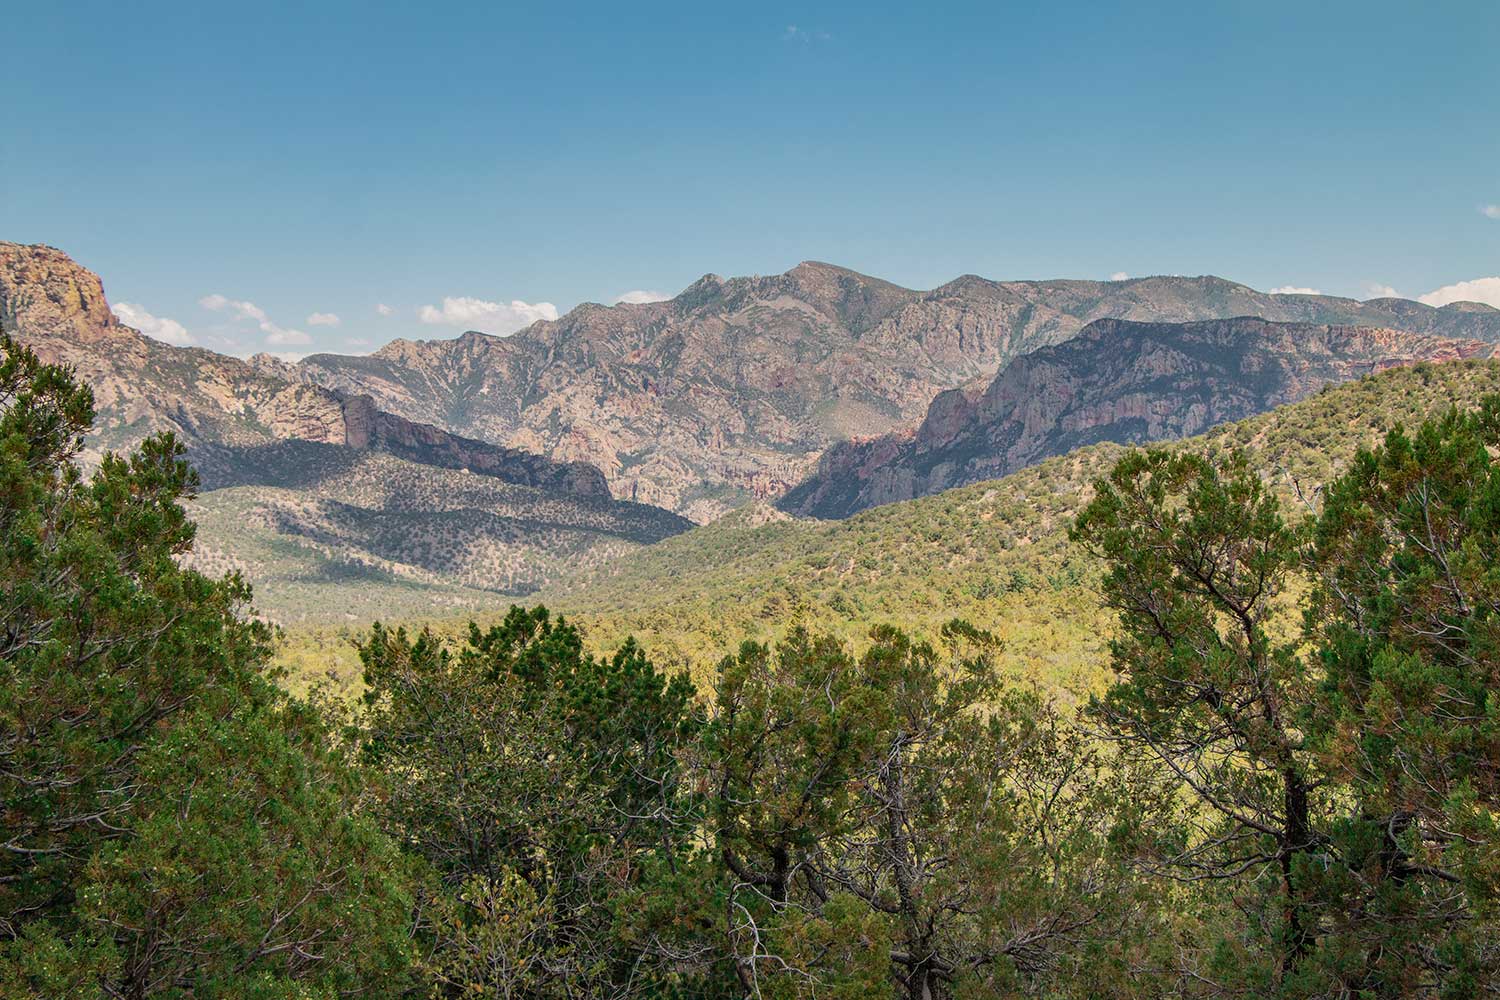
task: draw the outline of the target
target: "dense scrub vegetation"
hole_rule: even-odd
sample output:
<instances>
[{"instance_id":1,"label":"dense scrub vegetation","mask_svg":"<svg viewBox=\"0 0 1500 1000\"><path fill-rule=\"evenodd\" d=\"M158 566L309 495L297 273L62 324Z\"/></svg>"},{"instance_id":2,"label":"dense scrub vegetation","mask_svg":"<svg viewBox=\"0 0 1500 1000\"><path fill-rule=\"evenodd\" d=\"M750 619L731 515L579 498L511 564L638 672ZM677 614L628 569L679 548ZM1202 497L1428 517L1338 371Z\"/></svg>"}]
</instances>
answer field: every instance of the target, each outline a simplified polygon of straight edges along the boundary
<instances>
[{"instance_id":1,"label":"dense scrub vegetation","mask_svg":"<svg viewBox=\"0 0 1500 1000\"><path fill-rule=\"evenodd\" d=\"M590 648L602 653L633 635L665 666L687 668L701 684L711 682L716 662L747 638L774 643L796 623L862 647L873 625L892 624L931 640L952 617L960 617L1005 639L996 659L1001 671L1082 700L1103 690L1111 617L1098 599L1099 559L1068 537L1067 527L1092 497L1092 486L1126 451L1116 444L1087 447L995 481L869 510L839 522L795 521L767 508L752 508L642 549L549 588L534 599L583 626ZM1163 447L1203 453L1244 448L1283 501L1301 506L1392 425L1414 426L1452 406L1473 407L1484 394L1500 392L1500 361L1418 364L1328 388L1315 397ZM290 628L277 656L294 678L329 677L346 692L358 689L360 667L351 642L360 629L351 624ZM402 617L461 640L468 621L447 604ZM343 600L330 586L312 584L304 602L334 606Z\"/></svg>"},{"instance_id":2,"label":"dense scrub vegetation","mask_svg":"<svg viewBox=\"0 0 1500 1000\"><path fill-rule=\"evenodd\" d=\"M0 370L0 615L0 996L41 998L668 997L1478 997L1500 991L1496 903L1500 890L1500 566L1500 396L1388 435L1332 481L1311 512L1288 503L1243 453L1227 447L1118 452L1065 524L1073 550L1104 571L1099 618L1116 622L1093 697L1066 699L1009 671L994 634L951 620L928 642L880 625L859 644L792 622L774 643L746 642L695 677L662 669L632 640L600 655L574 624L534 607L458 634L377 626L360 637L361 697L353 702L289 696L268 667L271 635L249 615L244 582L182 568L194 532L184 510L197 481L169 436L83 476L74 459L93 412L87 389L7 341Z\"/></svg>"}]
</instances>

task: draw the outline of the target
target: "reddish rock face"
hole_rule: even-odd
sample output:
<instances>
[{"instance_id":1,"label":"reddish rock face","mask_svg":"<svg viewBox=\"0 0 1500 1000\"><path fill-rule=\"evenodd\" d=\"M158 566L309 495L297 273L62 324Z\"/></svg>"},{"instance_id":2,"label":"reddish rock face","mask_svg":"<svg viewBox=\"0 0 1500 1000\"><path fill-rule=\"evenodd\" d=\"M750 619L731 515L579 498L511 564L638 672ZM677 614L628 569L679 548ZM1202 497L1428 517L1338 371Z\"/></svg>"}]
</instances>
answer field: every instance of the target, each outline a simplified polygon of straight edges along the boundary
<instances>
[{"instance_id":1,"label":"reddish rock face","mask_svg":"<svg viewBox=\"0 0 1500 1000\"><path fill-rule=\"evenodd\" d=\"M785 497L781 506L796 513L841 518L869 506L906 499L979 480L999 477L1047 457L1098 441L1136 443L1187 436L1309 396L1324 385L1419 361L1445 361L1493 354L1495 345L1380 328L1274 323L1252 318L1182 324L1097 320L1071 341L1021 357L1003 369L983 393L951 391L936 398L917 431L832 447L822 457L817 472Z\"/></svg>"}]
</instances>

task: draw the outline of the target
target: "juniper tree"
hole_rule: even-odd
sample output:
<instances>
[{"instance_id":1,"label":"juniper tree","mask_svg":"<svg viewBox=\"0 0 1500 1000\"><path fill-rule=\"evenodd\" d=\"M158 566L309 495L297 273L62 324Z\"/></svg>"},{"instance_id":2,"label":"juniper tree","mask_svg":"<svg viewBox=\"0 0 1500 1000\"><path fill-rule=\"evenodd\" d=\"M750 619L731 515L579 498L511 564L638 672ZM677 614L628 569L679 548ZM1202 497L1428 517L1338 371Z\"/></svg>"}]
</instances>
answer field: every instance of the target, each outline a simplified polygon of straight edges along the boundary
<instances>
[{"instance_id":1,"label":"juniper tree","mask_svg":"<svg viewBox=\"0 0 1500 1000\"><path fill-rule=\"evenodd\" d=\"M1309 872L1327 897L1332 937L1321 977L1370 996L1471 995L1500 987L1500 947L1496 943L1495 902L1500 892L1500 488L1500 397L1488 397L1477 412L1451 411L1410 433L1397 426L1377 449L1360 451L1349 469L1328 487L1307 558L1315 583L1305 619L1321 676L1309 725L1322 764L1350 788L1355 804L1333 830L1343 866Z\"/></svg>"},{"instance_id":2,"label":"juniper tree","mask_svg":"<svg viewBox=\"0 0 1500 1000\"><path fill-rule=\"evenodd\" d=\"M1278 977L1291 977L1317 941L1315 919L1297 879L1303 859L1323 848L1327 834L1316 821L1326 812L1327 786L1298 717L1314 687L1296 647L1285 604L1288 586L1299 570L1303 533L1286 521L1279 501L1239 452L1213 457L1156 450L1131 452L1119 461L1071 529L1072 537L1104 557L1104 602L1118 614L1119 633L1110 646L1117 679L1093 709L1126 756L1156 764L1203 807L1204 825L1161 831L1156 852L1162 871L1186 881L1241 879L1250 884L1262 870L1276 872L1278 886L1264 933L1275 940Z\"/></svg>"},{"instance_id":3,"label":"juniper tree","mask_svg":"<svg viewBox=\"0 0 1500 1000\"><path fill-rule=\"evenodd\" d=\"M1322 491L1322 508L1311 521L1293 525L1243 456L1134 452L1122 459L1074 527L1074 536L1106 558L1104 592L1121 625L1112 649L1118 680L1093 708L1114 740L1163 768L1215 823L1164 830L1154 846L1162 870L1185 882L1229 884L1234 904L1251 917L1257 872L1278 870L1277 920L1261 932L1279 951L1275 980L1255 985L1259 965L1239 948L1246 938L1230 920L1199 951L1234 957L1217 968L1218 987L1297 996L1471 996L1493 990L1500 981L1494 905L1500 890L1500 709L1494 701L1500 686L1500 477L1500 398L1490 398L1477 413L1451 412L1410 434L1397 427ZM1287 594L1292 585L1308 591L1300 624Z\"/></svg>"},{"instance_id":4,"label":"juniper tree","mask_svg":"<svg viewBox=\"0 0 1500 1000\"><path fill-rule=\"evenodd\" d=\"M31 923L71 912L79 871L102 841L130 834L138 810L140 754L157 734L177 724L189 706L223 708L253 691L270 633L236 615L249 591L236 577L214 580L180 569L175 561L192 543L193 528L179 503L194 491L198 480L170 435L150 439L131 457L107 455L91 478L77 464L82 442L93 421L92 394L64 368L42 364L30 351L6 338L0 368L0 527L4 542L0 563L0 789L4 804L5 840L0 846L0 936L15 937Z\"/></svg>"},{"instance_id":5,"label":"juniper tree","mask_svg":"<svg viewBox=\"0 0 1500 1000\"><path fill-rule=\"evenodd\" d=\"M890 628L877 628L864 655L853 657L835 640L796 630L776 648L750 644L721 664L715 714L704 735L705 766L712 777L711 823L724 869L720 886L724 933L745 993L763 996L892 996L928 998L1035 994L1044 989L1095 994L1117 981L1131 903L1107 842L1124 775L1110 775L1049 703L1034 693L1002 684L993 663L994 639L958 621L945 628L942 651Z\"/></svg>"},{"instance_id":6,"label":"juniper tree","mask_svg":"<svg viewBox=\"0 0 1500 1000\"><path fill-rule=\"evenodd\" d=\"M602 659L584 651L579 631L541 609L512 609L504 621L486 632L472 626L466 643L455 651L426 631L415 636L377 626L360 649L368 689L357 735L363 759L385 790L379 815L386 829L425 865L438 889L427 894L429 910L418 929L429 951L424 965L431 979L454 991L494 991L502 995L621 997L647 995L673 988L694 970L674 965L675 953L631 934L640 926L621 905L651 895L656 878L671 884L688 857L697 825L680 778L679 753L693 726L691 684L658 671L632 642Z\"/></svg>"}]
</instances>

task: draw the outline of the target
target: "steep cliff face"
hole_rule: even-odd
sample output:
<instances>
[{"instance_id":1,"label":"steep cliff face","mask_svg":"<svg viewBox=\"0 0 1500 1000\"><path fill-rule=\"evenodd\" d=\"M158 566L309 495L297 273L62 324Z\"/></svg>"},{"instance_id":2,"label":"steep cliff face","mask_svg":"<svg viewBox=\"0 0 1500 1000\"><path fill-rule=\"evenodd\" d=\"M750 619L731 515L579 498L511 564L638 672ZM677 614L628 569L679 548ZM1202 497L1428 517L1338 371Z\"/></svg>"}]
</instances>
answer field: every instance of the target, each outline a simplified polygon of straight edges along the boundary
<instances>
[{"instance_id":1,"label":"steep cliff face","mask_svg":"<svg viewBox=\"0 0 1500 1000\"><path fill-rule=\"evenodd\" d=\"M607 500L611 497L607 482L599 470L583 462L557 462L535 454L451 434L429 424L421 424L378 410L369 395L341 398L342 440L338 442L357 449L371 449L430 466L468 471L536 488Z\"/></svg>"},{"instance_id":2,"label":"steep cliff face","mask_svg":"<svg viewBox=\"0 0 1500 1000\"><path fill-rule=\"evenodd\" d=\"M915 426L939 393L992 379L1002 365L1028 352L1067 340L1099 317L1183 322L1254 314L1271 320L1366 325L1500 342L1500 311L1474 305L1434 308L1401 300L1358 301L1320 296L1270 295L1217 278L1157 277L1118 282L1057 281L995 282L967 275L932 291L913 291L838 267L809 262L778 276L725 279L708 274L669 302L609 307L588 304L505 339L471 332L443 342L395 341L370 357L313 356L292 367L264 360L286 376L372 397L380 408L459 433L595 466L604 472L616 496L638 498L707 522L748 498L775 498L813 470L821 452L831 444Z\"/></svg>"},{"instance_id":3,"label":"steep cliff face","mask_svg":"<svg viewBox=\"0 0 1500 1000\"><path fill-rule=\"evenodd\" d=\"M820 517L843 517L871 506L902 500L981 480L997 478L1053 455L1099 441L1134 443L1187 436L1306 397L1323 387L1399 365L1492 355L1494 345L1379 328L1274 323L1252 317L1180 324L1099 320L1073 339L1013 360L983 391L955 390L938 395L920 426L913 431L835 446L824 453L816 473L781 499L784 510Z\"/></svg>"}]
</instances>

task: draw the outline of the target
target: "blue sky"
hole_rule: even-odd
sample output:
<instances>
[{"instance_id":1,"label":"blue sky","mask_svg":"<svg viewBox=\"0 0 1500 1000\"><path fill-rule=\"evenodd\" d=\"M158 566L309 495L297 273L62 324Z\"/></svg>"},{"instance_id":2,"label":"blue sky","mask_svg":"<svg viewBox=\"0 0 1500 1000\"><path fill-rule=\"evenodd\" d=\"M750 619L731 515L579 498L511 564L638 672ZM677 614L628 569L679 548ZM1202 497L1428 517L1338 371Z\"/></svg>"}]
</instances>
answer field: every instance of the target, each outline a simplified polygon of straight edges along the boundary
<instances>
[{"instance_id":1,"label":"blue sky","mask_svg":"<svg viewBox=\"0 0 1500 1000\"><path fill-rule=\"evenodd\" d=\"M162 338L235 351L367 350L396 336L449 337L467 325L502 333L535 316L635 292L673 293L703 274L777 273L806 258L832 261L918 288L971 272L998 278L1216 273L1263 288L1302 287L1366 298L1385 286L1414 298L1465 281L1468 298L1500 295L1500 2L1229 2L1098 4L689 4L147 3L74 1L5 10L5 128L0 143L0 239L56 244L102 275L111 299Z\"/></svg>"}]
</instances>

